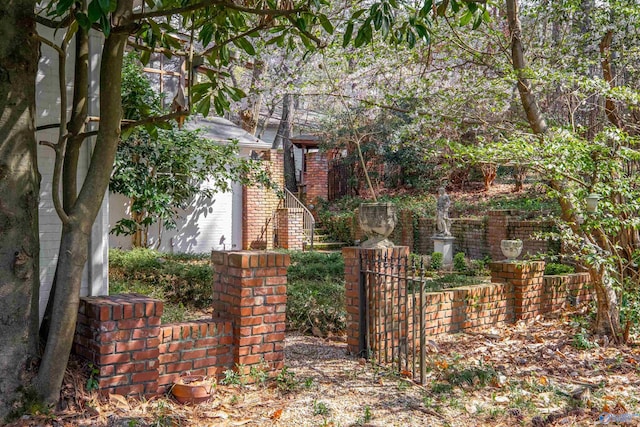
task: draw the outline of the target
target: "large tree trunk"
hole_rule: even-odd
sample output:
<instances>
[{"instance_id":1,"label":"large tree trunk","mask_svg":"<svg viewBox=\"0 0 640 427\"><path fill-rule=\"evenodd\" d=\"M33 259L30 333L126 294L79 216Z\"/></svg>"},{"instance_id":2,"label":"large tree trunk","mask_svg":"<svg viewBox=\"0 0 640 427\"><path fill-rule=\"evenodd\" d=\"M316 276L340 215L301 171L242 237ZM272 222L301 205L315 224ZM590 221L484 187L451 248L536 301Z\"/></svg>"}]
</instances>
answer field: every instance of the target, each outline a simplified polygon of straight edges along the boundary
<instances>
[{"instance_id":1,"label":"large tree trunk","mask_svg":"<svg viewBox=\"0 0 640 427\"><path fill-rule=\"evenodd\" d=\"M74 336L82 274L88 254L88 238L94 221L99 211L108 186L119 139L122 115L121 102L121 74L124 50L129 33L121 28L112 32L105 40L102 52L100 74L100 126L87 174L75 202L63 220L63 228L57 267L57 286L54 302L50 329L43 357L36 381L37 390L46 402L52 404L58 401L59 393L71 348ZM111 20L114 26L125 26L131 18L133 0L120 0Z\"/></svg>"},{"instance_id":2,"label":"large tree trunk","mask_svg":"<svg viewBox=\"0 0 640 427\"><path fill-rule=\"evenodd\" d=\"M30 356L36 356L37 340L39 284L39 250L38 217L39 177L37 166L34 119L35 101L35 84L39 51L39 46L33 35L35 31L34 9L36 0L3 0L0 4L0 195L0 300L0 421L4 418L11 409L11 402L18 397L17 387L25 384L24 376Z\"/></svg>"}]
</instances>

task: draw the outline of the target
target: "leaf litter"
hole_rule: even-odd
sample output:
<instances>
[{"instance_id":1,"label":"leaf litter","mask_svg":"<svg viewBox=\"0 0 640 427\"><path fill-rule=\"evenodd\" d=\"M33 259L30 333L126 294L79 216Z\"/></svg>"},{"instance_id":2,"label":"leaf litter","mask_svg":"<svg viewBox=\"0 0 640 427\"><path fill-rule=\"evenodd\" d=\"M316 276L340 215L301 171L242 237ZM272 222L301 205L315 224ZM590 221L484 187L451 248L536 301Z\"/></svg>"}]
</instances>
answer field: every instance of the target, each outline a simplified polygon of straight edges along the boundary
<instances>
[{"instance_id":1,"label":"leaf litter","mask_svg":"<svg viewBox=\"0 0 640 427\"><path fill-rule=\"evenodd\" d=\"M414 384L408 372L396 372L359 358L347 355L346 345L341 337L322 338L291 333L287 335L285 350L287 371L277 379L249 385L217 385L211 399L204 403L182 405L166 395L139 401L117 395L101 400L96 393L84 390L85 377L80 363L70 364L62 393L64 409L53 413L25 416L9 426L94 426L98 427L161 426L433 426L592 426L598 423L631 426L640 426L640 347L636 345L614 347L598 337L590 337L590 346L575 345L574 339L581 330L574 320L579 313L566 313L554 319L537 318L533 321L493 327L475 332L441 336L429 341L427 379L424 385Z\"/></svg>"}]
</instances>

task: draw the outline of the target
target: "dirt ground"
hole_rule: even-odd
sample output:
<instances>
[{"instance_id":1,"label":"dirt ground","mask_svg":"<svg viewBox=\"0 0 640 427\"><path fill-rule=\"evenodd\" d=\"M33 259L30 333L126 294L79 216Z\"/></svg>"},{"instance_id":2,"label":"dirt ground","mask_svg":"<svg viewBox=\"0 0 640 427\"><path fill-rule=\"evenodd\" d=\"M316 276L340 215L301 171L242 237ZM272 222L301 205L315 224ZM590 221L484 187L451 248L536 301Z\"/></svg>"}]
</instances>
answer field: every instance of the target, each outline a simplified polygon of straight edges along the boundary
<instances>
[{"instance_id":1,"label":"dirt ground","mask_svg":"<svg viewBox=\"0 0 640 427\"><path fill-rule=\"evenodd\" d=\"M84 391L83 378L70 371L63 392L71 409L46 415L25 417L11 426L275 426L549 426L640 425L640 346L610 347L605 340L587 336L583 317L567 314L555 319L539 319L534 322L503 326L472 334L457 334L434 339L430 344L428 379L425 385L418 385L398 374L367 361L346 355L346 344L339 337L326 339L289 333L286 340L286 370L275 380L265 380L260 370L253 373L256 385L219 384L211 400L197 405L181 405L167 396L140 402L113 396L106 402L99 401L95 394ZM247 379L232 375L230 383L242 383Z\"/></svg>"}]
</instances>

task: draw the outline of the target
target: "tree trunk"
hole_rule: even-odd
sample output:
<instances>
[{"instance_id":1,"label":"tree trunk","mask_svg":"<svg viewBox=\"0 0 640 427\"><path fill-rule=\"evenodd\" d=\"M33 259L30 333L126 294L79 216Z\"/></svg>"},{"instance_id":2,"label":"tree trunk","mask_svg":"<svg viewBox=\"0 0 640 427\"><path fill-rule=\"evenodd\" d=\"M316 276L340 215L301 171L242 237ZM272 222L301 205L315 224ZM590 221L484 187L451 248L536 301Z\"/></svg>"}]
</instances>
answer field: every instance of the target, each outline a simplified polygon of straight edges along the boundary
<instances>
[{"instance_id":1,"label":"tree trunk","mask_svg":"<svg viewBox=\"0 0 640 427\"><path fill-rule=\"evenodd\" d=\"M76 44L74 74L74 89L71 115L68 127L69 136L64 156L64 163L62 177L62 189L63 209L68 213L76 201L77 193L77 174L80 151L84 138L81 134L85 131L85 125L88 114L89 63L89 39L88 34L84 29L79 28L75 38ZM54 276L45 311L40 327L40 339L42 343L46 343L49 331L57 282L58 272L56 271Z\"/></svg>"},{"instance_id":2,"label":"tree trunk","mask_svg":"<svg viewBox=\"0 0 640 427\"><path fill-rule=\"evenodd\" d=\"M513 67L517 74L518 80L518 88L523 106L526 113L528 122L534 133L542 136L547 131L547 126L543 116L537 104L535 96L531 90L530 83L526 77L526 70L527 66L521 41L521 28L518 16L518 7L517 0L506 0L509 28L511 36L511 47ZM592 271L591 275L595 285L597 301L597 321L595 325L596 332L607 334L617 341L622 334L619 322L619 307L615 292L609 277L603 272ZM576 210L567 198L560 197L559 202L561 207L563 219L570 224L574 224L574 232L581 233L575 225L577 222L575 216ZM550 185L562 194L562 183L553 180Z\"/></svg>"},{"instance_id":3,"label":"tree trunk","mask_svg":"<svg viewBox=\"0 0 640 427\"><path fill-rule=\"evenodd\" d=\"M34 118L35 112L35 84L39 52L38 42L32 36L35 32L34 8L36 0L5 0L0 3L0 195L0 273L0 421L4 418L11 409L11 402L18 397L17 388L25 384L24 375L30 358L36 355L37 343L39 284L39 250L38 217L39 177L37 163Z\"/></svg>"},{"instance_id":4,"label":"tree trunk","mask_svg":"<svg viewBox=\"0 0 640 427\"><path fill-rule=\"evenodd\" d=\"M594 330L597 334L606 335L614 338L614 342L623 342L622 331L620 323L620 317L619 306L616 293L611 283L611 279L606 272L596 270L592 268L590 274L596 294L597 308L596 318L594 326Z\"/></svg>"},{"instance_id":5,"label":"tree trunk","mask_svg":"<svg viewBox=\"0 0 640 427\"><path fill-rule=\"evenodd\" d=\"M283 98L282 116L276 136L273 143L272 148L276 149L282 147L284 150L284 171L285 185L287 189L295 194L298 190L297 185L297 180L295 166L295 160L293 154L293 146L290 140L293 122L293 117L295 113L295 108L292 94L286 93Z\"/></svg>"},{"instance_id":6,"label":"tree trunk","mask_svg":"<svg viewBox=\"0 0 640 427\"><path fill-rule=\"evenodd\" d=\"M78 195L66 218L62 218L63 227L57 266L57 286L52 314L50 330L39 371L35 383L38 391L46 403L53 404L57 402L74 335L83 269L88 255L88 241L92 226L99 211L108 186L119 140L122 115L121 100L121 75L124 49L128 38L128 31L112 31L103 44L100 71L100 124L88 171ZM130 21L133 7L133 0L120 0L111 20L113 26L124 26Z\"/></svg>"},{"instance_id":7,"label":"tree trunk","mask_svg":"<svg viewBox=\"0 0 640 427\"><path fill-rule=\"evenodd\" d=\"M258 126L260 109L261 109L262 99L262 95L260 90L261 80L265 65L263 61L256 59L253 64L252 77L251 85L249 94L246 100L246 106L240 111L241 127L246 131L253 135L255 135Z\"/></svg>"},{"instance_id":8,"label":"tree trunk","mask_svg":"<svg viewBox=\"0 0 640 427\"><path fill-rule=\"evenodd\" d=\"M521 26L518 16L518 4L517 0L507 0L507 13L510 37L511 39L511 52L513 68L517 75L518 79L517 87L519 92L522 104L526 114L527 119L534 132L538 134L542 134L546 132L547 126L546 122L539 108L534 94L532 88L530 80L526 77L527 69L521 37L522 33Z\"/></svg>"}]
</instances>

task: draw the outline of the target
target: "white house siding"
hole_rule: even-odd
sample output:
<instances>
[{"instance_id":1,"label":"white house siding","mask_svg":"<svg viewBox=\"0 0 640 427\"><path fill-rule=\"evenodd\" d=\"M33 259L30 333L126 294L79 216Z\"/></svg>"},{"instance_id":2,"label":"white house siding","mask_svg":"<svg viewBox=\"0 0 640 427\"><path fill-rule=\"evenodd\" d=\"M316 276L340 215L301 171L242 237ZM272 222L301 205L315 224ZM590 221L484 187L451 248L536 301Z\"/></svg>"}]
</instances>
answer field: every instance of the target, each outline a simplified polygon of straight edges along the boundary
<instances>
[{"instance_id":1,"label":"white house siding","mask_svg":"<svg viewBox=\"0 0 640 427\"><path fill-rule=\"evenodd\" d=\"M187 209L179 211L176 230L164 230L157 224L152 225L149 230L149 246L168 253L205 253L214 250L221 250L239 248L241 240L241 229L238 233L238 224L241 227L241 214L234 214L234 202L241 201L241 186L238 193L238 185L232 185L234 191L216 193L211 199L204 197L196 197ZM111 194L110 199L110 224L112 228L118 220L129 216L129 200L120 194ZM131 238L127 236L118 236L110 234L110 246L126 249L131 249ZM161 244L156 246L159 239ZM211 186L205 182L204 186Z\"/></svg>"},{"instance_id":2,"label":"white house siding","mask_svg":"<svg viewBox=\"0 0 640 427\"><path fill-rule=\"evenodd\" d=\"M42 318L55 273L61 230L61 223L54 209L52 198L52 179L54 164L54 154L51 148L44 146L38 146L38 167L42 177L39 210L40 244L40 314ZM43 44L36 84L36 126L59 123L60 95L58 81L58 56L52 49ZM89 253L89 268L85 269L82 290L82 295L100 295L108 293L108 248L106 244L107 209L103 203L103 208L99 214L93 229ZM91 69L94 77L91 79L89 111L89 115L98 115L98 77L99 52L102 41L100 36L96 34L91 36ZM58 129L37 132L37 141L57 142ZM87 168L87 160L91 147L91 143L86 143L86 147L81 156L79 168L79 179L83 178ZM73 55L67 57L67 81L71 81L73 74ZM52 39L53 31L39 26L40 35ZM72 97L72 85L67 85L67 96L70 104ZM57 35L58 42L63 34L60 30ZM75 52L72 44L67 52Z\"/></svg>"}]
</instances>

